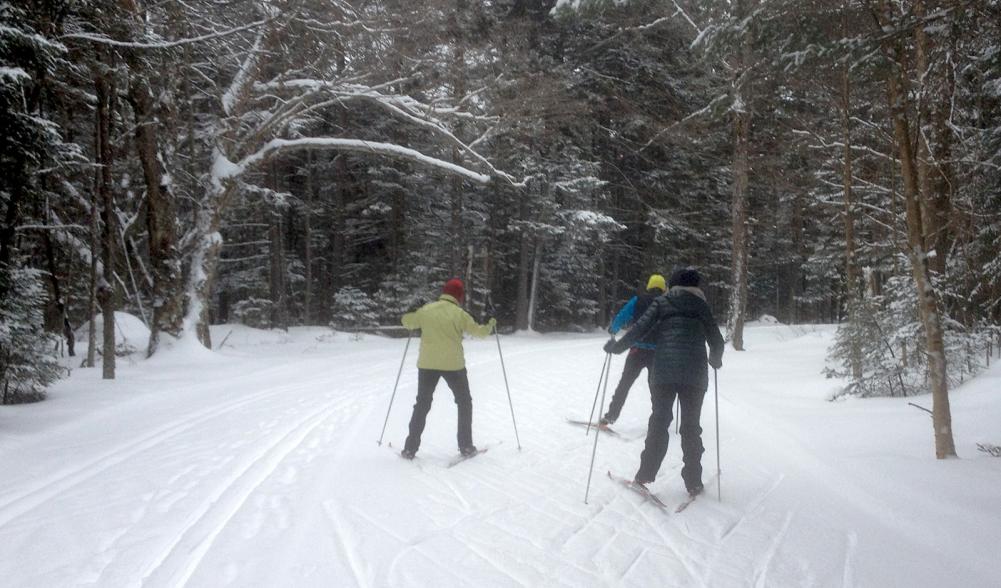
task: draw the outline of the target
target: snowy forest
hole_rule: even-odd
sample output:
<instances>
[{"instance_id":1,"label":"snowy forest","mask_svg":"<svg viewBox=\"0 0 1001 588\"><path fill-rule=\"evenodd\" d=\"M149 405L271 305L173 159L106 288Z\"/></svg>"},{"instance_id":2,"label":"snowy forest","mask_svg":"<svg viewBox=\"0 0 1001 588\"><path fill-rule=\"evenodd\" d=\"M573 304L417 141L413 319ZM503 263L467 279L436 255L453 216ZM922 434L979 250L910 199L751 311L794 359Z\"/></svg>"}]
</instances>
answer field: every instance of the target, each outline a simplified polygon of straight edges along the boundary
<instances>
[{"instance_id":1,"label":"snowy forest","mask_svg":"<svg viewBox=\"0 0 1001 588\"><path fill-rule=\"evenodd\" d=\"M36 399L59 374L52 354L75 355L74 332L89 324L85 365L103 364L105 378L115 377L114 324L90 319L124 311L141 318L151 331L146 354L154 355L164 338L196 337L211 348L208 324L230 322L268 328L310 325L356 328L398 324L399 315L434 297L445 279L460 276L468 287L467 309L477 318L496 316L506 330L584 331L607 326L612 312L653 273L691 265L706 277L705 291L735 350L743 349L743 323L767 314L784 323L839 323L829 371L850 381L843 393L864 396L936 392L936 419L948 419L947 389L982 369L998 345L1001 298L1001 6L997 0L634 0L484 1L220 0L6 0L0 3L0 153L0 375L5 403Z\"/></svg>"},{"instance_id":2,"label":"snowy forest","mask_svg":"<svg viewBox=\"0 0 1001 588\"><path fill-rule=\"evenodd\" d=\"M0 584L14 586L613 586L997 586L1001 537L1001 395L1001 0L0 0L0 472ZM647 326L673 293L689 297L697 349L668 350L612 323L644 302L629 324ZM430 329L414 316L435 305L446 309L451 347L429 351ZM691 389L655 381L672 360L699 374ZM447 358L447 367L420 364L433 351Z\"/></svg>"}]
</instances>

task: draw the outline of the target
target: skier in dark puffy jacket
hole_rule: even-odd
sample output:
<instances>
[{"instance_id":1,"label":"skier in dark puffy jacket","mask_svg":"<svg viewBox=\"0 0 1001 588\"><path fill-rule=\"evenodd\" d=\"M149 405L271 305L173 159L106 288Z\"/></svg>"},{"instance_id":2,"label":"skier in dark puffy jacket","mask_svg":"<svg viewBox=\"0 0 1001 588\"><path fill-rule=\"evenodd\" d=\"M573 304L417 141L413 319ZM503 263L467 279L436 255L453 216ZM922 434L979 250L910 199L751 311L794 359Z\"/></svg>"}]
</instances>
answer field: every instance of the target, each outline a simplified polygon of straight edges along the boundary
<instances>
[{"instance_id":1,"label":"skier in dark puffy jacket","mask_svg":"<svg viewBox=\"0 0 1001 588\"><path fill-rule=\"evenodd\" d=\"M644 485L654 481L667 451L673 404L677 396L680 402L680 430L683 458L682 478L689 493L694 496L703 491L701 459L704 449L701 438L700 415L704 396L708 386L708 365L720 369L724 343L723 338L699 285L700 277L694 269L684 269L672 273L667 294L656 299L626 335L618 341L610 341L605 344L605 352L621 353L637 341L655 332L656 346L651 392L652 408L645 444L635 482ZM708 358L705 350L707 342L709 346Z\"/></svg>"},{"instance_id":2,"label":"skier in dark puffy jacket","mask_svg":"<svg viewBox=\"0 0 1001 588\"><path fill-rule=\"evenodd\" d=\"M649 382L652 371L652 364L656 347L655 334L651 334L634 342L627 356L620 380L616 388L607 412L599 423L603 426L612 424L618 419L631 387L642 371L646 368ZM609 330L612 335L618 333L622 328L631 324L641 317L655 299L666 291L665 279L662 275L654 274L649 277L645 292L632 297L615 316Z\"/></svg>"}]
</instances>

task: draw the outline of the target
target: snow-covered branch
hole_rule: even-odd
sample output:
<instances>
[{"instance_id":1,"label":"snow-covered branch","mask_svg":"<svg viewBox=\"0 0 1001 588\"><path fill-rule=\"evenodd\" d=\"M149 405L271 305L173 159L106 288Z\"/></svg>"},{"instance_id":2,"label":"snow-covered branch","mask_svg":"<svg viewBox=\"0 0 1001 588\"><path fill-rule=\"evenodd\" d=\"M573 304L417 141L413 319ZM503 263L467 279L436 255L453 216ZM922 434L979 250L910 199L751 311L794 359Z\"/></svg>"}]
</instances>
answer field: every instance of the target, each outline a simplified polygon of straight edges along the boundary
<instances>
[{"instance_id":1,"label":"snow-covered branch","mask_svg":"<svg viewBox=\"0 0 1001 588\"><path fill-rule=\"evenodd\" d=\"M255 152L227 168L219 168L219 179L233 178L252 166L264 160L277 151L302 148L325 149L366 153L406 160L436 168L451 174L455 174L485 185L491 181L491 176L473 171L459 165L426 155L413 149L394 144L351 139L314 137L298 139L273 139Z\"/></svg>"},{"instance_id":2,"label":"snow-covered branch","mask_svg":"<svg viewBox=\"0 0 1001 588\"><path fill-rule=\"evenodd\" d=\"M681 14L684 18L692 27L697 32L697 37L701 37L703 34L703 29L701 29L687 13L678 3L676 0L672 0L673 3L677 11L677 14Z\"/></svg>"},{"instance_id":3,"label":"snow-covered branch","mask_svg":"<svg viewBox=\"0 0 1001 588\"><path fill-rule=\"evenodd\" d=\"M256 91L277 90L281 88L305 89L308 93L320 92L332 94L337 101L352 100L365 100L410 123L428 130L444 138L490 171L491 175L501 178L514 185L521 185L514 177L494 167L490 161L461 140L435 117L446 116L463 119L470 119L482 122L496 122L498 117L483 117L462 111L455 107L443 108L437 105L424 104L409 96L386 94L378 91L375 87L307 79L294 79L254 85ZM402 79L382 84L382 86L403 82ZM306 96L300 96L296 101L302 101ZM331 104L330 100L320 104Z\"/></svg>"},{"instance_id":4,"label":"snow-covered branch","mask_svg":"<svg viewBox=\"0 0 1001 588\"><path fill-rule=\"evenodd\" d=\"M241 96L246 92L253 81L252 73L257 67L259 57L263 41L266 34L266 29L262 29L258 33L253 46L249 52L246 58L221 99L224 112L228 115L233 115L234 108Z\"/></svg>"},{"instance_id":5,"label":"snow-covered branch","mask_svg":"<svg viewBox=\"0 0 1001 588\"><path fill-rule=\"evenodd\" d=\"M638 151L642 151L648 148L663 135L678 127L712 112L723 102L729 99L729 94L721 94L708 103L708 104L686 116L680 120L675 122L660 130L643 145Z\"/></svg>"},{"instance_id":6,"label":"snow-covered branch","mask_svg":"<svg viewBox=\"0 0 1001 588\"><path fill-rule=\"evenodd\" d=\"M194 37L169 41L163 41L148 43L129 41L121 41L102 35L86 33L68 33L60 38L87 41L110 46L134 49L164 49L203 42L224 37L260 27L274 19L267 18L223 31L220 31Z\"/></svg>"}]
</instances>

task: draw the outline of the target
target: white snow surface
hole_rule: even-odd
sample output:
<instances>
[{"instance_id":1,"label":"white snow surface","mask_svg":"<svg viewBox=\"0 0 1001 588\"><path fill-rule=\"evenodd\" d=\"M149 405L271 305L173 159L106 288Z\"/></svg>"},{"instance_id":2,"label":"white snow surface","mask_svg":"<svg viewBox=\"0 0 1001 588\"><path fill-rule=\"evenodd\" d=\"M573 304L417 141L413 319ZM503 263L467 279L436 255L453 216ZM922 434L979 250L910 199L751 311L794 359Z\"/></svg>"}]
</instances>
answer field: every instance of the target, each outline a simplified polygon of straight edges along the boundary
<instances>
[{"instance_id":1,"label":"white snow surface","mask_svg":"<svg viewBox=\"0 0 1001 588\"><path fill-rule=\"evenodd\" d=\"M707 493L682 513L663 512L606 477L608 470L630 478L637 466L651 404L643 377L637 382L615 427L624 438L600 437L588 505L583 502L593 439L564 419L588 417L601 367L603 334L501 336L523 450L517 449L495 339L466 342L466 357L474 403L474 441L489 452L447 469L455 454L455 404L441 382L416 462L399 459L416 390L415 346L411 345L383 446L377 445L405 340L331 333L325 329L293 329L288 333L227 325L212 329L217 346L230 333L225 347L210 353L178 345L148 360L119 365L115 381L101 381L100 369L79 369L51 389L49 401L0 409L0 586L46 586L997 586L1001 573L1000 461L976 450L976 442L1001 444L1001 371L995 367L952 394L953 423L960 459L935 461L930 416L906 404L909 400L930 407L930 397L827 402L839 383L819 376L832 328L758 325L746 329L746 353L727 352L719 378L720 454L717 450L712 387L703 410ZM673 431L668 456L652 489L672 507L683 500L679 445ZM717 502L716 455L722 458L722 502ZM609 399L624 358L614 357Z\"/></svg>"}]
</instances>

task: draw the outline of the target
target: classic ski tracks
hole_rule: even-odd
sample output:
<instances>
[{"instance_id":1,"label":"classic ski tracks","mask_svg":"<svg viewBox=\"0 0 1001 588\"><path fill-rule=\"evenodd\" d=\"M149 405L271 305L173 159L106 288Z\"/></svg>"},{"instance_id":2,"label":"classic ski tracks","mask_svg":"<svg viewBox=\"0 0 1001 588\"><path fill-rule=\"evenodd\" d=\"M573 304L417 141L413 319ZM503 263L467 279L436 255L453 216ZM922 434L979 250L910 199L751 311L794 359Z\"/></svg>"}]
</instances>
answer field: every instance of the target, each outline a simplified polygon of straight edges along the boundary
<instances>
[{"instance_id":1,"label":"classic ski tracks","mask_svg":"<svg viewBox=\"0 0 1001 588\"><path fill-rule=\"evenodd\" d=\"M311 433L339 408L339 402L325 405L283 432L272 437L272 442L258 451L227 479L191 514L170 544L149 564L141 575L141 582L145 583L158 575L169 574L166 585L183 585L191 577L217 537L240 509L252 493L271 477L283 460L300 446L307 436ZM179 557L183 559L179 564L168 570L170 560Z\"/></svg>"},{"instance_id":2,"label":"classic ski tracks","mask_svg":"<svg viewBox=\"0 0 1001 588\"><path fill-rule=\"evenodd\" d=\"M70 470L57 473L39 482L31 484L27 489L15 490L0 498L0 527L103 472L110 468L159 445L176 438L182 434L214 418L228 414L245 406L257 404L262 400L302 388L303 384L295 383L266 390L219 403L193 416L189 414L159 427L153 431L118 445L81 465ZM252 381L261 377L260 372L245 378Z\"/></svg>"},{"instance_id":3,"label":"classic ski tracks","mask_svg":"<svg viewBox=\"0 0 1001 588\"><path fill-rule=\"evenodd\" d=\"M176 420L136 439L120 445L73 469L56 474L39 483L32 484L30 488L16 492L17 496L0 498L0 527L5 524L101 473L107 469L175 437L209 420L282 391L272 390L219 405L209 412L204 412L193 418Z\"/></svg>"}]
</instances>

